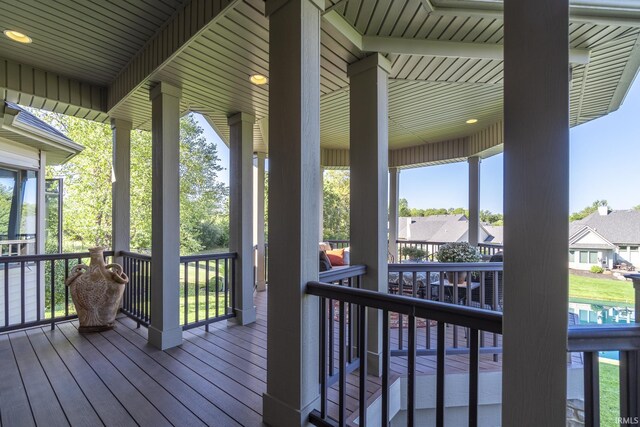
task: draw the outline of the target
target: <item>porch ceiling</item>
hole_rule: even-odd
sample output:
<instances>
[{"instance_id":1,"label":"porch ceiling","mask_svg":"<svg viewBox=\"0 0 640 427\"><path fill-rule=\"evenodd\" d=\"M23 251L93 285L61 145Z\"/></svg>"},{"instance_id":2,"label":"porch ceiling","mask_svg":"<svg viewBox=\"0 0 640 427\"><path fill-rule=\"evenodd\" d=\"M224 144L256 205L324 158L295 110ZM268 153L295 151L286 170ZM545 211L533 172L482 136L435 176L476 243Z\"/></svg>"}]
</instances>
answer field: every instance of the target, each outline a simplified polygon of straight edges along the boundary
<instances>
[{"instance_id":1,"label":"porch ceiling","mask_svg":"<svg viewBox=\"0 0 640 427\"><path fill-rule=\"evenodd\" d=\"M34 43L25 47L0 37L0 56L94 84L109 86L109 115L130 120L139 128L150 129L149 85L163 79L183 89L182 110L204 113L224 139L228 139L227 114L239 111L253 113L258 120L254 132L256 150L267 151L267 142L258 121L268 116L268 86L254 86L247 79L253 73L269 74L268 20L264 15L264 0L242 0L214 2L222 12L208 23L192 16L192 26L199 25L192 37L160 37L164 28L171 28L183 3L202 6L198 0L183 0L104 2L77 2L70 0L45 3L28 0L18 4L0 3L0 24L3 28L15 28L33 36ZM466 137L500 120L502 115L503 62L501 58L501 46L503 42L502 5L499 1L403 0L328 0L322 25L321 70L321 145L329 149L347 149L349 138L349 100L347 66L376 48L392 61L389 89L389 115L390 149L397 149ZM589 53L588 63L578 60L573 64L571 91L571 126L577 125L610 113L619 107L640 65L640 6L635 2L581 0L572 2L572 22L570 26L570 47L580 54ZM148 67L149 73L138 73L140 81L130 83L131 91L122 89L120 80L153 43L159 43L159 53L148 61L160 64ZM393 46L406 46L409 39L411 52L393 52ZM119 103L113 93L124 90L125 96ZM471 126L464 122L470 118L479 119L478 124ZM428 55L436 48L438 55Z\"/></svg>"}]
</instances>

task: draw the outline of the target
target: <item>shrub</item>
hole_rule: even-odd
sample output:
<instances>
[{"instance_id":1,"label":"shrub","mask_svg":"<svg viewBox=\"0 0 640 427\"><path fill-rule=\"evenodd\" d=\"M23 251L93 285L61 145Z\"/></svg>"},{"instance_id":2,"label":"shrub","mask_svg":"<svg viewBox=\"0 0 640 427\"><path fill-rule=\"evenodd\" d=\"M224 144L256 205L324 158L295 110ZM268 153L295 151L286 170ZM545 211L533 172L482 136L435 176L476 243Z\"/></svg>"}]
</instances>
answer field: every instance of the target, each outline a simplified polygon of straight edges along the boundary
<instances>
[{"instance_id":1,"label":"shrub","mask_svg":"<svg viewBox=\"0 0 640 427\"><path fill-rule=\"evenodd\" d=\"M412 260L420 260L424 259L426 255L425 251L416 247L403 247L401 250L401 254L406 258L408 258Z\"/></svg>"},{"instance_id":2,"label":"shrub","mask_svg":"<svg viewBox=\"0 0 640 427\"><path fill-rule=\"evenodd\" d=\"M595 265L591 267L590 270L592 273L601 274L604 272L604 268Z\"/></svg>"},{"instance_id":3,"label":"shrub","mask_svg":"<svg viewBox=\"0 0 640 427\"><path fill-rule=\"evenodd\" d=\"M482 259L481 255L477 248L472 246L467 242L455 242L451 243L447 243L441 246L437 252L436 257L439 262L477 262Z\"/></svg>"}]
</instances>

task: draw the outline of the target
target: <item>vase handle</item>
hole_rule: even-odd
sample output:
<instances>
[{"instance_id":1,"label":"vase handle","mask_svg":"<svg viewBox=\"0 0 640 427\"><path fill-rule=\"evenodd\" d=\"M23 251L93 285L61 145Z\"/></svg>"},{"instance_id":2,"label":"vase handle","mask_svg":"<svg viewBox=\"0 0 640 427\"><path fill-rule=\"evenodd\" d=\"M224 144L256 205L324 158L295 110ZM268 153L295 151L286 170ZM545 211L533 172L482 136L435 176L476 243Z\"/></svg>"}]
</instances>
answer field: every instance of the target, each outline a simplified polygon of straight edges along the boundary
<instances>
[{"instance_id":1,"label":"vase handle","mask_svg":"<svg viewBox=\"0 0 640 427\"><path fill-rule=\"evenodd\" d=\"M121 265L114 263L105 266L106 270L112 269L112 276L113 280L117 282L117 283L124 284L128 283L129 280L127 275L123 272L123 269Z\"/></svg>"},{"instance_id":2,"label":"vase handle","mask_svg":"<svg viewBox=\"0 0 640 427\"><path fill-rule=\"evenodd\" d=\"M69 275L65 280L65 282L64 282L66 286L70 286L78 277L90 269L89 268L88 266L84 264L79 264L75 266L74 266L71 271Z\"/></svg>"}]
</instances>

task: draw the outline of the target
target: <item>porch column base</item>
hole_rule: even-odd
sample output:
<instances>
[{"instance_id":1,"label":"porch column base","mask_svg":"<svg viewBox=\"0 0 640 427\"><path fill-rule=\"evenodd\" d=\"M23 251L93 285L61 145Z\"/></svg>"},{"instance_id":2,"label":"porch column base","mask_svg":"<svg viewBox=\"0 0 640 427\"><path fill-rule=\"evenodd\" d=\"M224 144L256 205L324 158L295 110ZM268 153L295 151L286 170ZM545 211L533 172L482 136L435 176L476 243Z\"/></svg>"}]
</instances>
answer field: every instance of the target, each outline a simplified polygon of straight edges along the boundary
<instances>
[{"instance_id":1,"label":"porch column base","mask_svg":"<svg viewBox=\"0 0 640 427\"><path fill-rule=\"evenodd\" d=\"M381 377L383 373L382 370L382 362L383 352L376 352L368 350L367 353L367 374L377 377Z\"/></svg>"},{"instance_id":2,"label":"porch column base","mask_svg":"<svg viewBox=\"0 0 640 427\"><path fill-rule=\"evenodd\" d=\"M234 323L238 325L246 325L255 322L257 318L257 313L255 306L247 309L234 309L235 317L229 320Z\"/></svg>"},{"instance_id":3,"label":"porch column base","mask_svg":"<svg viewBox=\"0 0 640 427\"><path fill-rule=\"evenodd\" d=\"M313 410L320 407L320 399L319 397L303 408L297 409L290 406L268 393L263 393L263 422L270 426L310 426L309 415Z\"/></svg>"},{"instance_id":4,"label":"porch column base","mask_svg":"<svg viewBox=\"0 0 640 427\"><path fill-rule=\"evenodd\" d=\"M182 343L182 328L180 327L168 330L160 330L151 325L150 325L148 329L148 342L153 346L161 350L164 350L181 345Z\"/></svg>"}]
</instances>

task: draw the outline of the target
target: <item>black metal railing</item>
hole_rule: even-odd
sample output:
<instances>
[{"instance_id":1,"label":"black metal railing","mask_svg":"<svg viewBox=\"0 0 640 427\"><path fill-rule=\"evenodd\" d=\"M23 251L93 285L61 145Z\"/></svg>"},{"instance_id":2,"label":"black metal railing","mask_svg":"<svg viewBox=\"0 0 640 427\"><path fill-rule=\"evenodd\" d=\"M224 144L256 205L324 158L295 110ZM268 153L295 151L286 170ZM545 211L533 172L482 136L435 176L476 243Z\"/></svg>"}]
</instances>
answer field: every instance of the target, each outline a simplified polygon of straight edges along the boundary
<instances>
[{"instance_id":1,"label":"black metal railing","mask_svg":"<svg viewBox=\"0 0 640 427\"><path fill-rule=\"evenodd\" d=\"M24 328L47 324L51 324L52 330L56 322L77 318L76 312L67 287L64 283L74 265L82 263L89 264L90 254L86 252L76 253L18 256L6 256L0 257L0 332L4 332ZM104 252L105 261L113 256L113 252Z\"/></svg>"},{"instance_id":2,"label":"black metal railing","mask_svg":"<svg viewBox=\"0 0 640 427\"><path fill-rule=\"evenodd\" d=\"M180 290L180 323L184 330L205 326L208 331L208 324L234 317L233 309L234 301L233 286L235 275L235 253L216 253L212 254L193 255L180 257L180 281L178 285ZM121 252L124 270L129 276L130 282L125 291L123 302L122 312L137 321L139 325L147 326L151 323L149 307L151 295L151 256L129 252Z\"/></svg>"},{"instance_id":3,"label":"black metal railing","mask_svg":"<svg viewBox=\"0 0 640 427\"><path fill-rule=\"evenodd\" d=\"M350 241L348 240L339 240L333 239L335 240L325 240L324 242L328 243L331 245L332 249L339 249L346 248L350 246Z\"/></svg>"},{"instance_id":4,"label":"black metal railing","mask_svg":"<svg viewBox=\"0 0 640 427\"><path fill-rule=\"evenodd\" d=\"M568 335L568 352L578 352L583 353L584 397L584 422L586 427L596 427L600 425L600 400L601 396L599 366L599 351L619 351L619 377L620 419L625 420L636 420L631 422L619 422L615 424L637 424L640 416L640 324L620 324L609 326L574 326L569 328ZM608 424L615 420L607 420Z\"/></svg>"},{"instance_id":5,"label":"black metal railing","mask_svg":"<svg viewBox=\"0 0 640 427\"><path fill-rule=\"evenodd\" d=\"M129 317L137 321L138 325L149 326L150 317L149 315L150 311L151 261L151 256L143 254L125 251L121 251L119 254L122 258L123 269L129 278L129 282L125 288L121 311Z\"/></svg>"},{"instance_id":6,"label":"black metal railing","mask_svg":"<svg viewBox=\"0 0 640 427\"><path fill-rule=\"evenodd\" d=\"M233 307L235 307L235 295L233 291L233 284L235 279L236 253L217 253L211 254L184 256L180 257L181 271L181 307L182 317L181 322L184 330L205 326L208 332L208 324L234 317Z\"/></svg>"},{"instance_id":7,"label":"black metal railing","mask_svg":"<svg viewBox=\"0 0 640 427\"><path fill-rule=\"evenodd\" d=\"M347 375L359 367L358 414L358 425L367 425L367 360L366 353L368 348L367 317L376 314L382 316L382 350L381 425L388 425L390 414L389 410L390 362L392 355L390 336L390 319L393 314L407 319L407 350L404 354L407 358L407 425L414 425L416 402L416 358L418 354L416 323L419 318L427 322L429 329L433 321L437 330L436 365L436 425L444 425L445 391L446 325L456 325L469 330L469 345L465 350L469 355L469 426L478 426L478 391L480 336L481 331L497 334L502 334L502 314L471 307L460 306L399 295L393 295L319 282L309 282L306 293L320 297L320 375L321 391L320 410L312 411L309 422L317 426L346 425L347 412L346 405ZM328 415L328 391L337 375L338 389L338 414L336 420ZM338 362L334 362L334 350L331 346L332 326L336 322L338 330ZM351 329L355 330L353 340L349 342L349 333ZM353 350L357 357L349 363L349 356Z\"/></svg>"},{"instance_id":8,"label":"black metal railing","mask_svg":"<svg viewBox=\"0 0 640 427\"><path fill-rule=\"evenodd\" d=\"M415 264L389 264L389 280L388 289L389 293L453 304L494 311L502 311L502 277L503 263L437 263ZM464 354L468 352L470 330L451 323L451 345L445 349L447 354ZM502 352L502 343L500 334L481 332L480 337L480 353L492 355L495 362L499 361L499 356ZM409 350L405 340L406 320L400 315L398 319L393 319L397 328L398 338L397 348L392 350L392 356L406 356ZM417 347L417 355L422 356L435 356L438 350L434 347L432 332L429 322L421 321L425 332L423 345Z\"/></svg>"}]
</instances>

